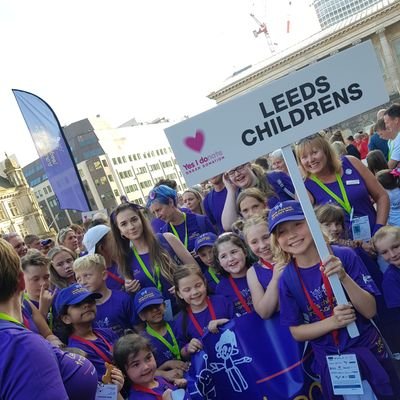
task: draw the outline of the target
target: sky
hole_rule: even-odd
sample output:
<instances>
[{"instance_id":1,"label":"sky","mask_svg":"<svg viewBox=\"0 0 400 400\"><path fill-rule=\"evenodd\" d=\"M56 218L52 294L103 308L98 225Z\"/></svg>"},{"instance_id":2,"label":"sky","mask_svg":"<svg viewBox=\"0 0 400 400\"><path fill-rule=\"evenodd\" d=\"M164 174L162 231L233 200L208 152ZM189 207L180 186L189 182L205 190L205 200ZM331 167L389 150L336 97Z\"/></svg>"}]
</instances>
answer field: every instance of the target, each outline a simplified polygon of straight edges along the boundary
<instances>
[{"instance_id":1,"label":"sky","mask_svg":"<svg viewBox=\"0 0 400 400\"><path fill-rule=\"evenodd\" d=\"M133 118L143 123L162 116L177 121L186 115L192 116L216 105L207 96L237 70L268 58L270 54L265 36L254 37L253 31L258 29L257 22L248 14L253 13L260 21L266 23L272 40L278 44L278 49L283 49L311 35L320 29L310 0L152 0L83 0L0 0L0 49L1 53L0 74L0 103L2 138L0 142L0 159L7 153L16 155L22 166L38 158L30 136L11 90L20 89L37 94L52 107L63 126L99 114L115 127ZM291 32L286 34L287 19L290 19Z\"/></svg>"}]
</instances>

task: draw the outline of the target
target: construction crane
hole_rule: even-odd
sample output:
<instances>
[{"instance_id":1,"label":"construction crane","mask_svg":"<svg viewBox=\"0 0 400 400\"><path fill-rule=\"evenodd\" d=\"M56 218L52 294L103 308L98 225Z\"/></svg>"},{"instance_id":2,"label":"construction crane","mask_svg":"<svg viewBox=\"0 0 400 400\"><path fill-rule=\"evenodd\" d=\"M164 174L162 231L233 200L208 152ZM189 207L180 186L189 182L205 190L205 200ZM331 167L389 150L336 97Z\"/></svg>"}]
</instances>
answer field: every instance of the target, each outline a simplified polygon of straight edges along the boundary
<instances>
[{"instance_id":1,"label":"construction crane","mask_svg":"<svg viewBox=\"0 0 400 400\"><path fill-rule=\"evenodd\" d=\"M253 33L256 38L262 33L265 35L270 52L273 54L276 52L277 43L274 43L271 38L268 32L268 30L266 24L261 22L256 18L254 14L250 13L250 15L255 21L258 24L259 28L258 30L253 30Z\"/></svg>"}]
</instances>

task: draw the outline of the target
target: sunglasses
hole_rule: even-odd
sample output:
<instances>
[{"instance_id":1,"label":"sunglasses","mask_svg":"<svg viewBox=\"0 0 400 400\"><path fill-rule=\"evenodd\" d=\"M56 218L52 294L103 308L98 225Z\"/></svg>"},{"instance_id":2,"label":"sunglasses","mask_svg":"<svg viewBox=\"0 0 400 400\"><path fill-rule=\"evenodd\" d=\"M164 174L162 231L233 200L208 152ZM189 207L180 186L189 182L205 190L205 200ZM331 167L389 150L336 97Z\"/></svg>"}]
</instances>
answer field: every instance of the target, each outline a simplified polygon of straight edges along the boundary
<instances>
[{"instance_id":1,"label":"sunglasses","mask_svg":"<svg viewBox=\"0 0 400 400\"><path fill-rule=\"evenodd\" d=\"M228 171L227 173L229 177L234 177L236 173L240 173L243 172L243 171L248 164L249 163L245 163L245 164L240 165L235 168Z\"/></svg>"}]
</instances>

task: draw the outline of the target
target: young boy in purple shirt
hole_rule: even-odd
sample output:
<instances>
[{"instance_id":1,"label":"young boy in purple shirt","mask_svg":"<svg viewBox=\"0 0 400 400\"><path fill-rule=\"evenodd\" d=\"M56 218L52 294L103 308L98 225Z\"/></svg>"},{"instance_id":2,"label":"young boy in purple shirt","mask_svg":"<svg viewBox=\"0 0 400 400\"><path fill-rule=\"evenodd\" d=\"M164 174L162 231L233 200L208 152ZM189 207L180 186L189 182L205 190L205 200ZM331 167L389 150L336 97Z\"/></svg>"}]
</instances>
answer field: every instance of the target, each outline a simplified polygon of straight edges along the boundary
<instances>
[{"instance_id":1,"label":"young boy in purple shirt","mask_svg":"<svg viewBox=\"0 0 400 400\"><path fill-rule=\"evenodd\" d=\"M97 310L96 317L93 324L94 328L111 328L119 337L123 335L125 329L131 329L135 324L139 322L134 312L133 303L131 296L124 292L119 290L115 291L109 289L106 284L107 275L104 257L98 254L93 254L81 257L74 261L73 267L77 281L80 284L92 293L97 293L102 294L100 298L96 299L96 306Z\"/></svg>"},{"instance_id":2,"label":"young boy in purple shirt","mask_svg":"<svg viewBox=\"0 0 400 400\"><path fill-rule=\"evenodd\" d=\"M153 348L157 366L157 375L161 376L175 385L180 385L180 381L183 377L183 374L189 367L187 363L183 362L180 354L181 344L177 339L175 332L175 327L173 322L166 322L164 319L164 313L166 309L163 296L159 290L153 287L148 287L140 290L135 296L134 303L136 312L142 321L146 323L145 329L141 334L149 340Z\"/></svg>"}]
</instances>

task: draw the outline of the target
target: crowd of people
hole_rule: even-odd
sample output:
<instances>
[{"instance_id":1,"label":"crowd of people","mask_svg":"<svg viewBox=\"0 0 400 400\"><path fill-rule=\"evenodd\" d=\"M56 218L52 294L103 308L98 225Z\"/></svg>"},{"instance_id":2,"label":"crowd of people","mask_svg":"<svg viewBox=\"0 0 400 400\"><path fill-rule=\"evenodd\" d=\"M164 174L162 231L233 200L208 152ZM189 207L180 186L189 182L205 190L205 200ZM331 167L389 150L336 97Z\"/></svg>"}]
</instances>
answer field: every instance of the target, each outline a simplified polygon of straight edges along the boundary
<instances>
[{"instance_id":1,"label":"crowd of people","mask_svg":"<svg viewBox=\"0 0 400 400\"><path fill-rule=\"evenodd\" d=\"M355 355L363 385L378 399L400 399L400 384L396 362L400 357L400 168L400 104L395 104L380 112L369 136L362 132L346 138L341 132L313 134L295 144L294 149L305 185L331 254L327 259L321 260L293 186L281 152L277 150L263 158L237 166L179 194L174 181L162 180L149 192L146 207L124 200L107 217L100 216L84 226L72 225L60 230L54 240L30 234L23 238L11 231L0 240L0 399L94 399L100 383L115 385L119 399L173 399L179 389L181 398L191 399L186 387L191 356L203 348L202 338L207 333L216 333L231 319L255 312L262 320L280 315L282 329L289 329L294 341L308 342L313 351L312 373L320 381L324 399L340 399L333 389L327 357L338 357L342 354ZM337 304L328 278L337 274L349 303ZM360 335L352 339L345 328L355 321ZM270 345L259 336L260 347Z\"/></svg>"}]
</instances>

